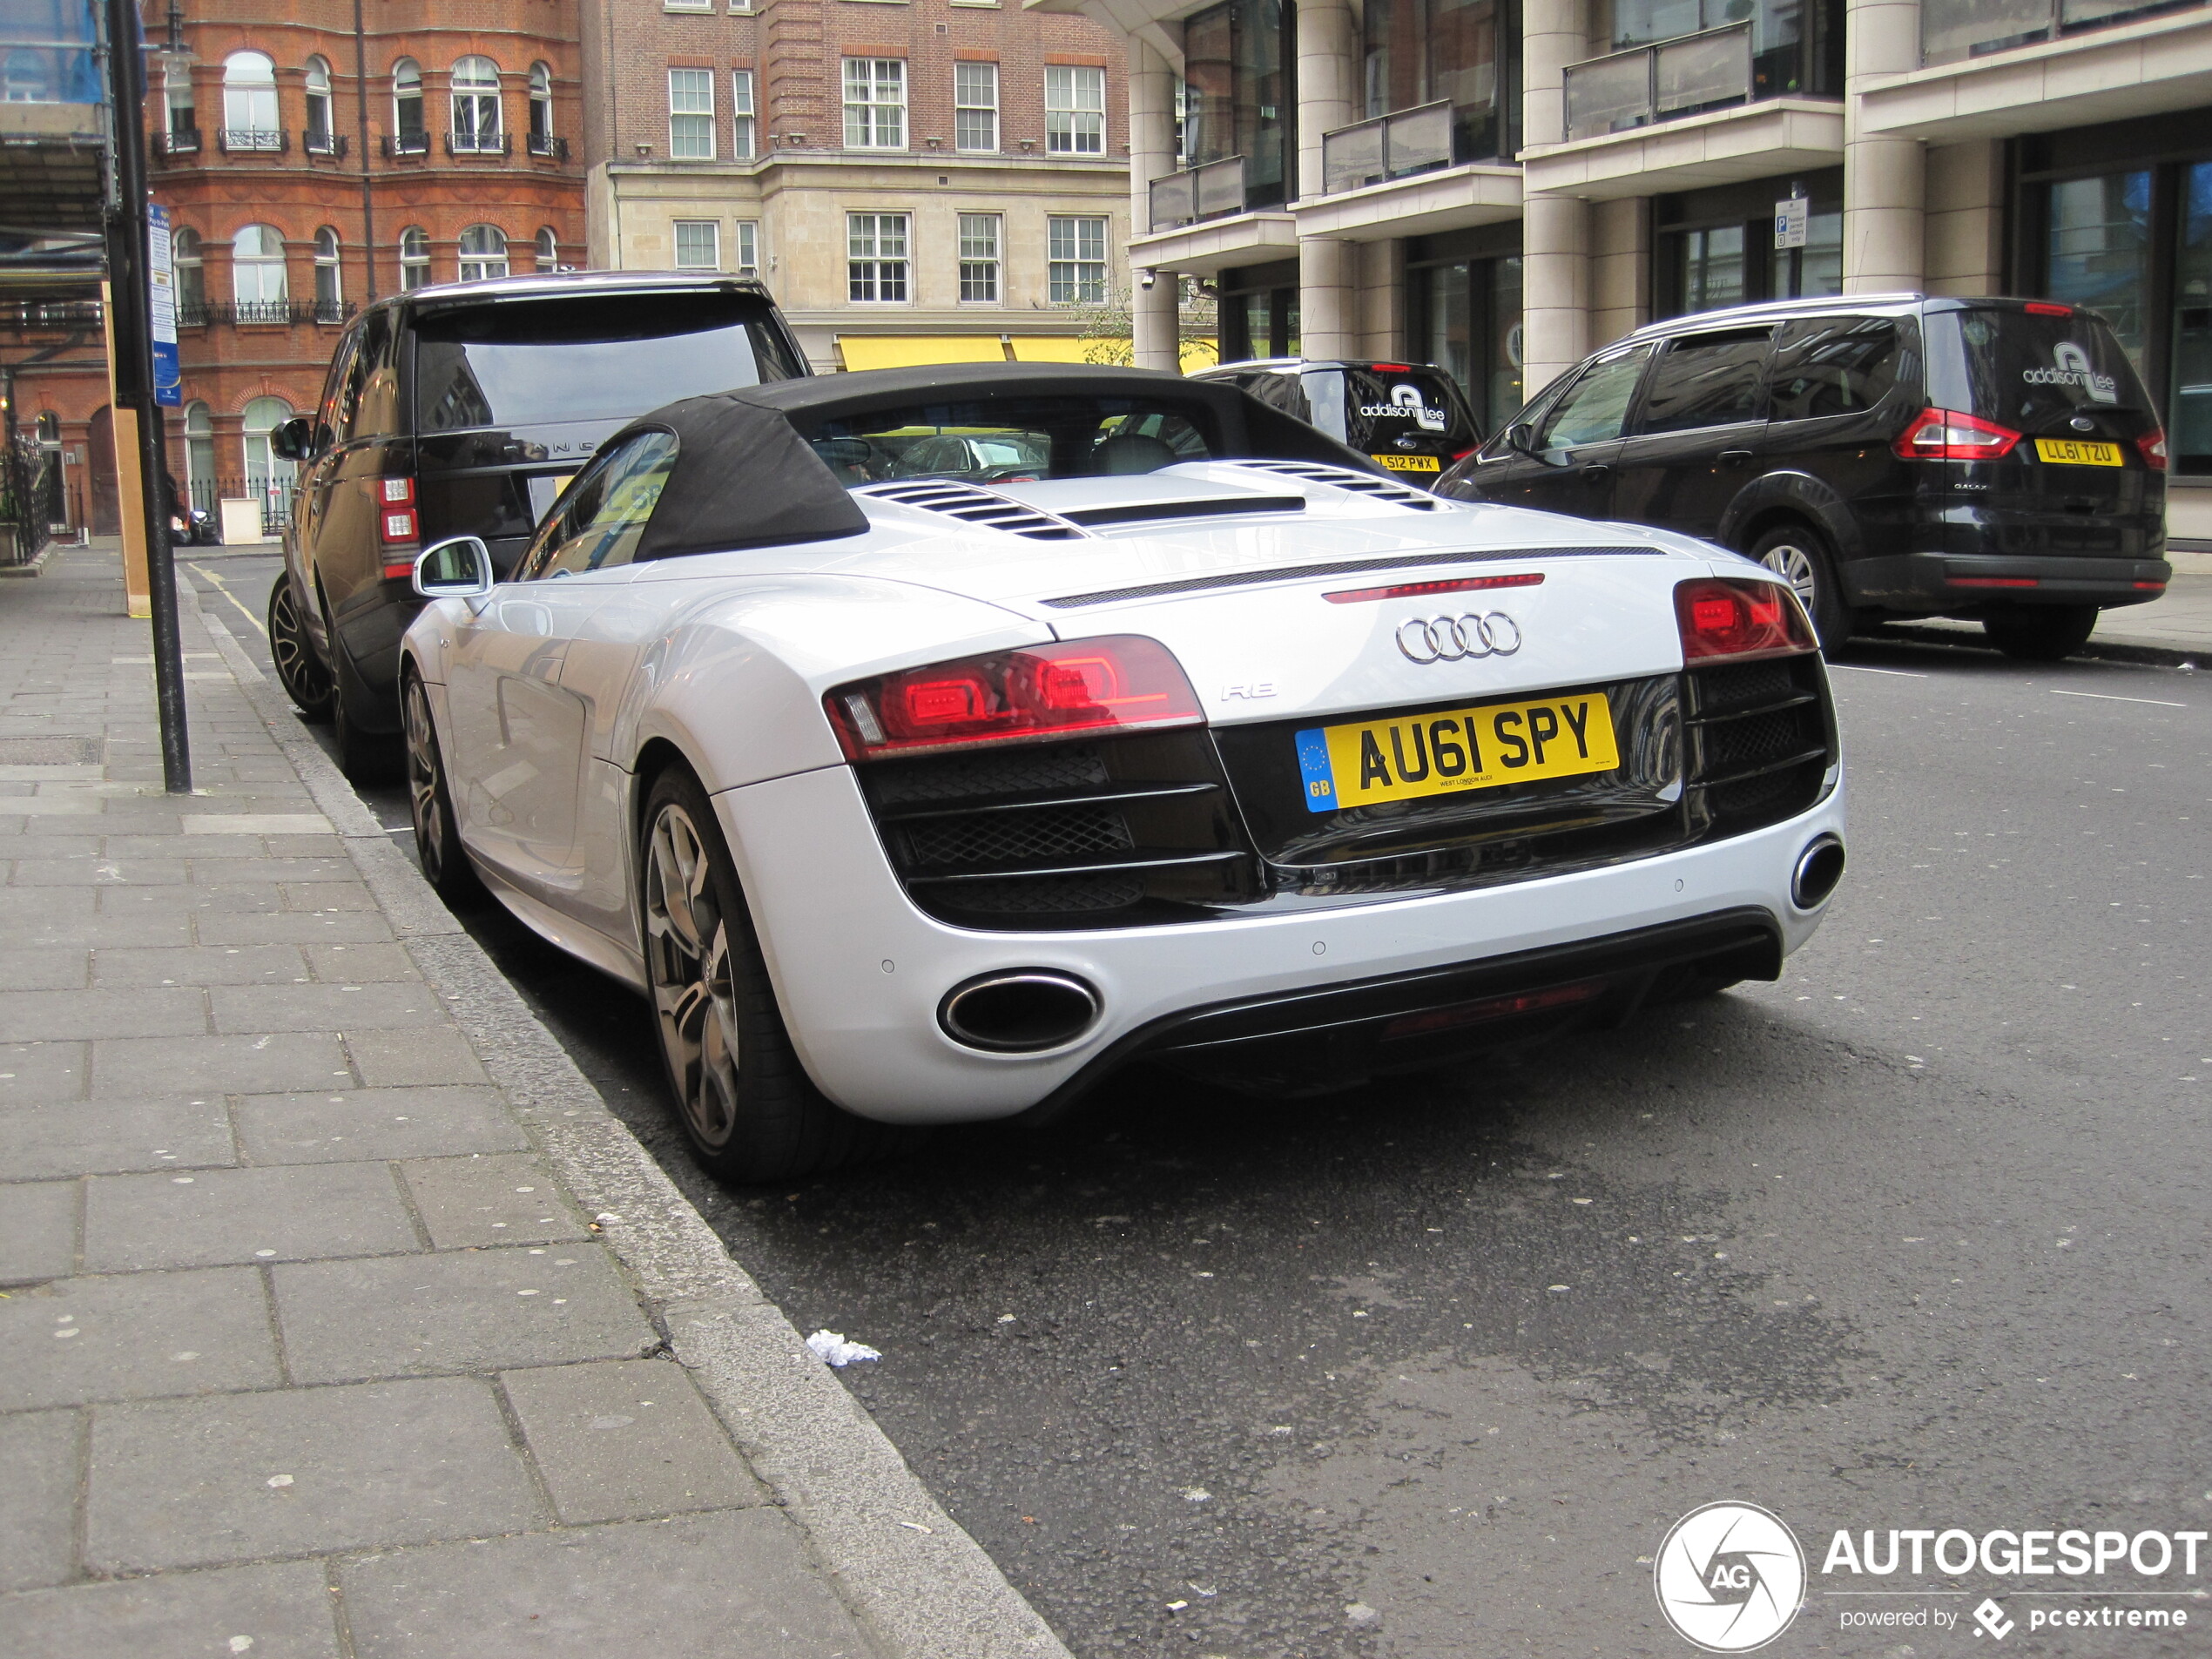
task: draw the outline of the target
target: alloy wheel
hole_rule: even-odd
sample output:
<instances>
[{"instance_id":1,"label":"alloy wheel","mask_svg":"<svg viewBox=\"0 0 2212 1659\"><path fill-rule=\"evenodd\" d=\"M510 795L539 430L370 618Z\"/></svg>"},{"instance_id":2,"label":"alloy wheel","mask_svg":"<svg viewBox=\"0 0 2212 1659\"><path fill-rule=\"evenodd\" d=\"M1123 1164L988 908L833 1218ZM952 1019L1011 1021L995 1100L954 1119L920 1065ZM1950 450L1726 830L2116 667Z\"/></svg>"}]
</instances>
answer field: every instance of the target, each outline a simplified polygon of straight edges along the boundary
<instances>
[{"instance_id":1,"label":"alloy wheel","mask_svg":"<svg viewBox=\"0 0 2212 1659\"><path fill-rule=\"evenodd\" d=\"M334 690L331 676L307 637L289 579L280 576L270 605L270 648L283 690L304 710L313 713L327 710Z\"/></svg>"},{"instance_id":2,"label":"alloy wheel","mask_svg":"<svg viewBox=\"0 0 2212 1659\"><path fill-rule=\"evenodd\" d=\"M404 694L406 766L411 820L423 876L435 887L442 883L449 852L447 819L439 797L439 754L428 697L420 680L408 678Z\"/></svg>"},{"instance_id":3,"label":"alloy wheel","mask_svg":"<svg viewBox=\"0 0 2212 1659\"><path fill-rule=\"evenodd\" d=\"M1809 615L1817 616L1818 567L1816 557L1808 549L1785 542L1768 550L1760 560L1764 567L1784 577L1794 589Z\"/></svg>"},{"instance_id":4,"label":"alloy wheel","mask_svg":"<svg viewBox=\"0 0 2212 1659\"><path fill-rule=\"evenodd\" d=\"M709 852L690 815L680 804L662 806L649 833L644 900L648 967L654 1004L671 1076L694 1136L705 1147L719 1148L728 1143L737 1125L740 1049L730 954L729 926L716 894Z\"/></svg>"}]
</instances>

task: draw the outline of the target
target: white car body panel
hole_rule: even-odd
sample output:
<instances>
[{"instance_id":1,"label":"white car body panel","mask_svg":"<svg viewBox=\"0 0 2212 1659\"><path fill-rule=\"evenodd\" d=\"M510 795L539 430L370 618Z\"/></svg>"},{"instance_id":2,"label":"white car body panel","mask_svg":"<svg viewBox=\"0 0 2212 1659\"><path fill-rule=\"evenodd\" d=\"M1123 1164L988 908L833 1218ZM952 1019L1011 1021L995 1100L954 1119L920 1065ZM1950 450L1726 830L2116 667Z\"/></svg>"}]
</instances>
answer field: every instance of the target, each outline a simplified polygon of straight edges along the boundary
<instances>
[{"instance_id":1,"label":"white car body panel","mask_svg":"<svg viewBox=\"0 0 2212 1659\"><path fill-rule=\"evenodd\" d=\"M907 896L822 708L826 692L872 674L1060 639L1142 634L1176 655L1215 726L1322 717L1671 674L1683 666L1672 590L1702 574L1772 579L1735 555L1682 536L1429 497L1420 510L1313 480L1228 463L1190 463L1143 475L999 487L995 493L1049 512L1256 496L1303 497L1303 510L1107 524L1062 541L1033 540L858 492L871 529L850 539L683 557L496 589L484 599L434 601L408 631L406 654L428 685L465 846L502 901L543 935L631 985L641 984L634 814L649 751L679 754L715 799L795 1047L819 1087L852 1111L894 1122L1007 1116L1047 1096L1123 1035L1182 1008L1480 959L1752 905L1774 914L1791 950L1817 925L1789 902L1791 868L1813 837L1843 830L1841 774L1813 809L1772 827L1612 866L1460 892L1096 931L969 931L932 918ZM948 988L975 974L1015 968L1063 968L1099 988L1106 1013L1081 1040L1044 1055L995 1055L963 1047L939 1028L936 1008ZM1415 664L1395 644L1405 621L1498 612L1514 619L1519 649L1467 661ZM1541 572L1540 585L1337 604L1326 594L1408 582ZM1226 580L1234 585L1053 604L1136 588Z\"/></svg>"}]
</instances>

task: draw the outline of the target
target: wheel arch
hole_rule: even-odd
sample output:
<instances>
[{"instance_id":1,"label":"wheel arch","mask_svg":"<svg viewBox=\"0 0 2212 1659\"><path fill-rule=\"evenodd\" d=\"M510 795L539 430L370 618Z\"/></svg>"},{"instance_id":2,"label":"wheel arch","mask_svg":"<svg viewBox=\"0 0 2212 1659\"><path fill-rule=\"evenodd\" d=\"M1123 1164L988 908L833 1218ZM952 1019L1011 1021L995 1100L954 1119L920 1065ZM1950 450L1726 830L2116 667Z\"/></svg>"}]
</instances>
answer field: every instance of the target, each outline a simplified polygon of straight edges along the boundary
<instances>
[{"instance_id":1,"label":"wheel arch","mask_svg":"<svg viewBox=\"0 0 2212 1659\"><path fill-rule=\"evenodd\" d=\"M1758 539L1783 523L1799 523L1823 536L1829 552L1840 563L1857 557L1861 550L1859 531L1847 502L1831 486L1807 473L1791 471L1768 473L1747 486L1730 504L1716 539L1746 555Z\"/></svg>"}]
</instances>

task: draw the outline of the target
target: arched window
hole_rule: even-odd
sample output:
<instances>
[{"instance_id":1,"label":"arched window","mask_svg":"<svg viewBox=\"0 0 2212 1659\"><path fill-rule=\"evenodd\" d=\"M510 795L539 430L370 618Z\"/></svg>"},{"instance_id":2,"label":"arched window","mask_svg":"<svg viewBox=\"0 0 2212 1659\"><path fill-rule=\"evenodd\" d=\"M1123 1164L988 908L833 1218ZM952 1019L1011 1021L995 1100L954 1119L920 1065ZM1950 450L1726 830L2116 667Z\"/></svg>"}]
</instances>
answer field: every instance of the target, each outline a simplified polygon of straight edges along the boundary
<instances>
[{"instance_id":1,"label":"arched window","mask_svg":"<svg viewBox=\"0 0 2212 1659\"><path fill-rule=\"evenodd\" d=\"M213 428L210 408L204 401L195 401L185 408L184 418L186 490L192 505L214 513L219 491L216 481Z\"/></svg>"},{"instance_id":2,"label":"arched window","mask_svg":"<svg viewBox=\"0 0 2212 1659\"><path fill-rule=\"evenodd\" d=\"M459 280L469 281L506 277L509 273L507 239L502 232L494 226L481 224L465 228L459 239Z\"/></svg>"},{"instance_id":3,"label":"arched window","mask_svg":"<svg viewBox=\"0 0 2212 1659\"><path fill-rule=\"evenodd\" d=\"M394 110L393 149L399 153L421 153L428 150L421 74L418 63L410 57L402 57L395 64L392 72Z\"/></svg>"},{"instance_id":4,"label":"arched window","mask_svg":"<svg viewBox=\"0 0 2212 1659\"><path fill-rule=\"evenodd\" d=\"M242 448L248 493L262 498L265 526L271 517L270 504L280 495L289 498L290 477L280 475L280 469L290 466L276 458L270 445L270 435L293 413L283 398L263 396L250 400L243 412Z\"/></svg>"},{"instance_id":5,"label":"arched window","mask_svg":"<svg viewBox=\"0 0 2212 1659\"><path fill-rule=\"evenodd\" d=\"M0 69L0 95L7 102L44 102L54 99L47 63L43 54L26 49L11 51L5 59L4 69Z\"/></svg>"},{"instance_id":6,"label":"arched window","mask_svg":"<svg viewBox=\"0 0 2212 1659\"><path fill-rule=\"evenodd\" d=\"M306 125L303 146L310 152L328 154L334 151L334 129L330 64L320 55L309 57L305 71Z\"/></svg>"},{"instance_id":7,"label":"arched window","mask_svg":"<svg viewBox=\"0 0 2212 1659\"><path fill-rule=\"evenodd\" d=\"M551 155L554 152L554 134L551 75L548 65L542 62L532 64L529 73L529 151L533 155Z\"/></svg>"},{"instance_id":8,"label":"arched window","mask_svg":"<svg viewBox=\"0 0 2212 1659\"><path fill-rule=\"evenodd\" d=\"M188 227L179 226L172 233L172 259L179 322L190 325L204 323L206 305L205 273L199 233Z\"/></svg>"},{"instance_id":9,"label":"arched window","mask_svg":"<svg viewBox=\"0 0 2212 1659\"><path fill-rule=\"evenodd\" d=\"M535 239L535 253L537 269L543 273L557 269L559 262L559 244L557 233L552 226L541 227Z\"/></svg>"},{"instance_id":10,"label":"arched window","mask_svg":"<svg viewBox=\"0 0 2212 1659\"><path fill-rule=\"evenodd\" d=\"M399 245L401 286L404 292L427 285L430 280L430 247L426 232L420 226L408 226L401 233Z\"/></svg>"},{"instance_id":11,"label":"arched window","mask_svg":"<svg viewBox=\"0 0 2212 1659\"><path fill-rule=\"evenodd\" d=\"M224 68L224 125L221 137L223 148L228 152L277 151L282 146L274 64L266 54L247 51L233 53L226 59Z\"/></svg>"},{"instance_id":12,"label":"arched window","mask_svg":"<svg viewBox=\"0 0 2212 1659\"><path fill-rule=\"evenodd\" d=\"M455 65L451 75L452 148L455 153L496 152L501 148L501 121L498 70L489 58L472 56L462 58Z\"/></svg>"},{"instance_id":13,"label":"arched window","mask_svg":"<svg viewBox=\"0 0 2212 1659\"><path fill-rule=\"evenodd\" d=\"M342 291L340 234L334 227L324 226L316 230L314 260L316 321L334 322L342 320Z\"/></svg>"},{"instance_id":14,"label":"arched window","mask_svg":"<svg viewBox=\"0 0 2212 1659\"><path fill-rule=\"evenodd\" d=\"M282 233L273 226L249 224L233 238L233 294L240 321L288 321L286 302L288 295Z\"/></svg>"}]
</instances>

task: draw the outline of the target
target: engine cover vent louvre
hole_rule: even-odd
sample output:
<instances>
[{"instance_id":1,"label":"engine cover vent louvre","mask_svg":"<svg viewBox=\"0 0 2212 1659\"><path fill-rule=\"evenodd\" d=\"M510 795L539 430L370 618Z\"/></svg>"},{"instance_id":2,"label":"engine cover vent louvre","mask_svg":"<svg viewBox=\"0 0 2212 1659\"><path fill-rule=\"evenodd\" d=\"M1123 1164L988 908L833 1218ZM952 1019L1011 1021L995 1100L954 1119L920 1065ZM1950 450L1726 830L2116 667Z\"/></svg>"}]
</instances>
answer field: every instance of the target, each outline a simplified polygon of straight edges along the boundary
<instances>
[{"instance_id":1,"label":"engine cover vent louvre","mask_svg":"<svg viewBox=\"0 0 2212 1659\"><path fill-rule=\"evenodd\" d=\"M1434 512L1442 505L1435 497L1380 477L1329 464L1289 461L1245 460L1233 464L1320 482L1418 511Z\"/></svg>"},{"instance_id":2,"label":"engine cover vent louvre","mask_svg":"<svg viewBox=\"0 0 2212 1659\"><path fill-rule=\"evenodd\" d=\"M946 480L915 480L867 485L853 490L853 495L879 498L1031 539L1062 540L1084 538L1088 533L1077 524L972 484Z\"/></svg>"}]
</instances>

